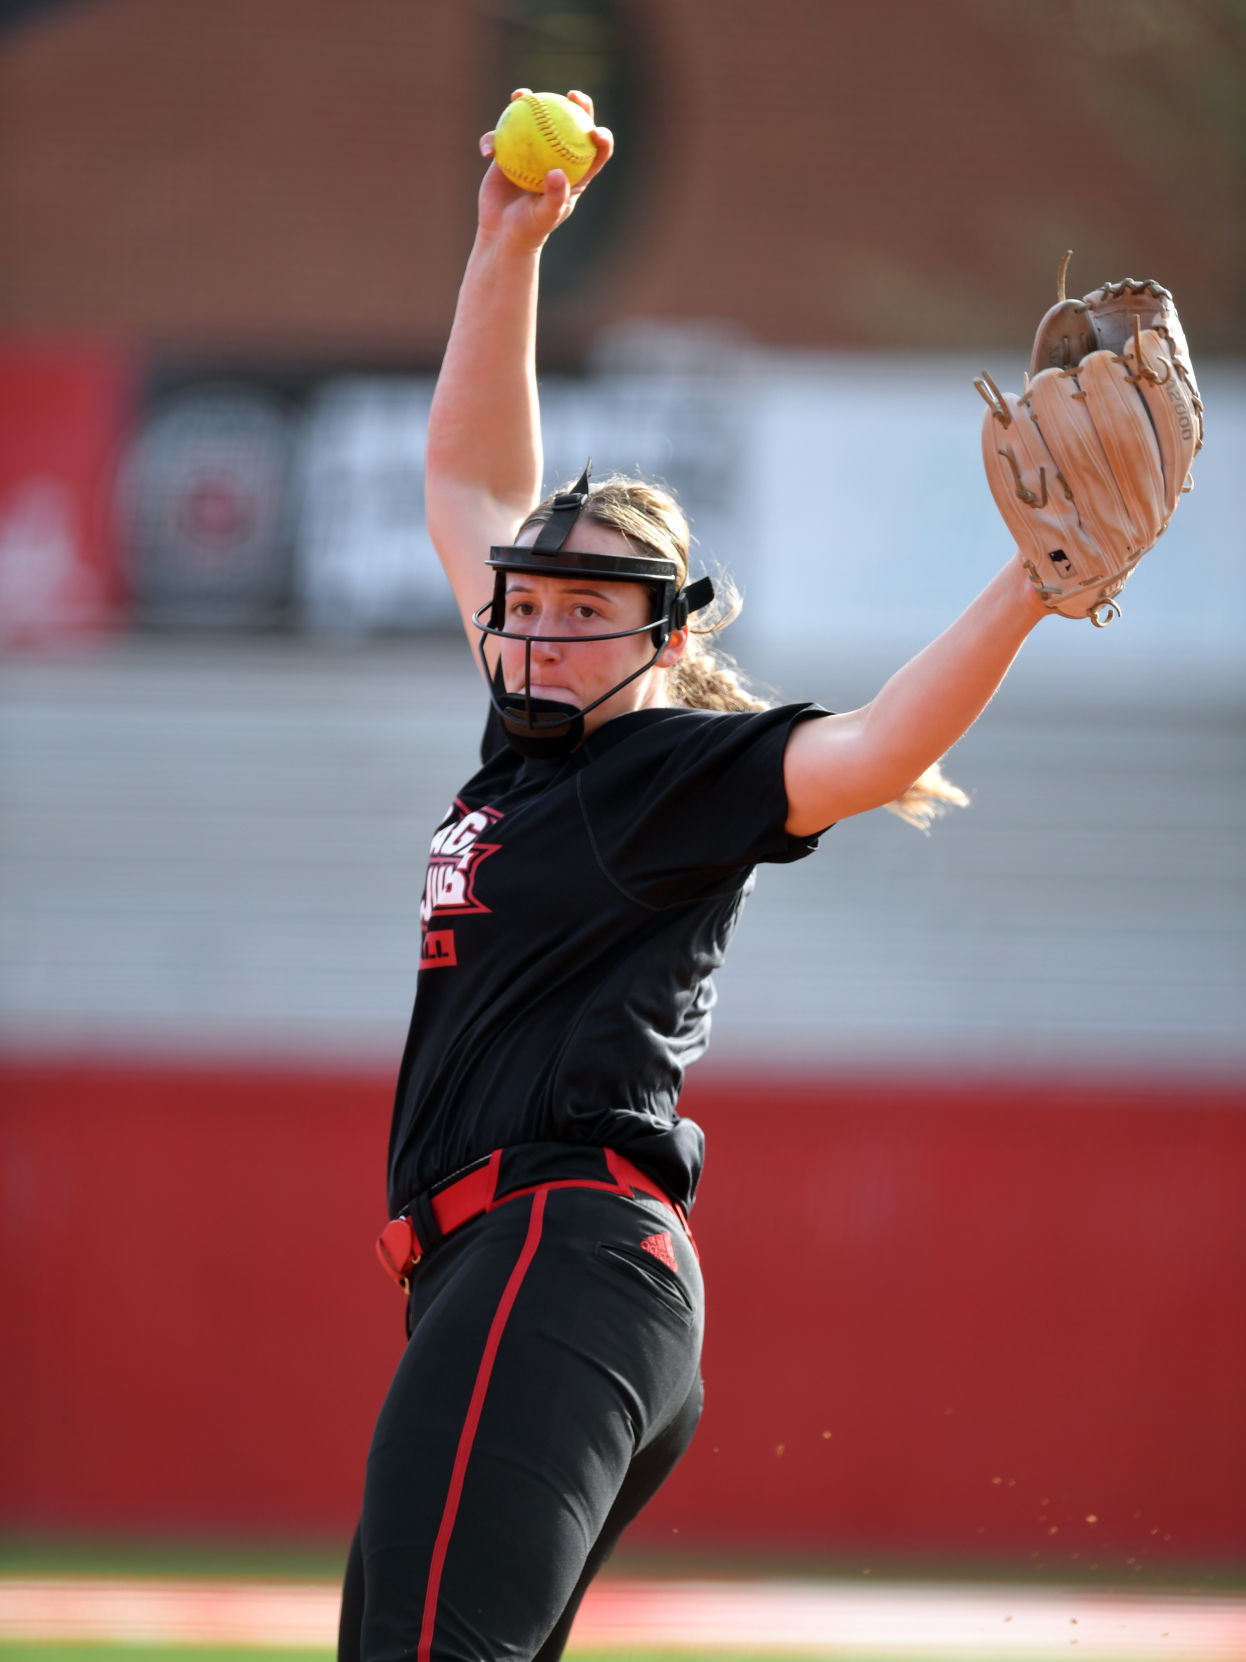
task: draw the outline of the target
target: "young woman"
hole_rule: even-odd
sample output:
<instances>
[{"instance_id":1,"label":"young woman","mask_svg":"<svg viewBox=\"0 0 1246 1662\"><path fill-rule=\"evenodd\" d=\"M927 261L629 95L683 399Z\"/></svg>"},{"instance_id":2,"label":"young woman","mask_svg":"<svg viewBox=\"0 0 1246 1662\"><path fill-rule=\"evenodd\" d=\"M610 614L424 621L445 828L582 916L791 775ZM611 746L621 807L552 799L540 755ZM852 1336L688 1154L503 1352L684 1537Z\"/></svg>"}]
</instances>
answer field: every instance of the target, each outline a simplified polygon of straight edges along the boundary
<instances>
[{"instance_id":1,"label":"young woman","mask_svg":"<svg viewBox=\"0 0 1246 1662\"><path fill-rule=\"evenodd\" d=\"M380 1243L383 1259L408 1289L408 1344L377 1422L344 1596L340 1654L370 1662L558 1658L587 1581L687 1447L700 1411L701 1274L687 1220L702 1162L702 1131L675 1111L685 1067L706 1048L712 984L757 862L803 859L832 822L886 804L921 823L942 802L963 800L936 764L985 706L1043 607L1015 558L956 622L861 709L833 716L808 703L767 709L704 646L709 585L688 582L688 527L671 496L633 479L588 483L537 504L543 472L533 353L539 255L580 194L556 171L539 197L513 189L491 165L480 190L479 224L431 414L426 483L429 526L485 672L490 708L481 761L432 839L418 993L398 1083L389 1155L391 1223ZM595 128L599 170L612 150L609 132Z\"/></svg>"}]
</instances>

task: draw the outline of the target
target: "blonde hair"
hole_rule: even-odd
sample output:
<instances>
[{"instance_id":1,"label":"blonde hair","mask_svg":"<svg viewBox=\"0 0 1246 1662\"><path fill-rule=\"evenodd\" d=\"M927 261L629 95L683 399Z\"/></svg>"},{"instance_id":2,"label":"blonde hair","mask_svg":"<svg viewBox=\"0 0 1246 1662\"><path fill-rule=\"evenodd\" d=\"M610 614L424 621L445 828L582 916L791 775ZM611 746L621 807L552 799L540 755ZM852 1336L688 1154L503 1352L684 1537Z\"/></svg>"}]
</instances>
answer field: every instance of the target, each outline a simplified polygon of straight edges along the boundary
<instances>
[{"instance_id":1,"label":"blonde hair","mask_svg":"<svg viewBox=\"0 0 1246 1662\"><path fill-rule=\"evenodd\" d=\"M723 711L759 711L771 707L772 701L753 692L731 657L706 641L731 623L742 610L742 600L733 582L720 573L715 578L715 599L709 612L690 622L687 644L682 658L666 672L668 691L673 702L687 707ZM580 516L621 534L630 544L676 563L681 587L687 581L691 533L686 515L671 492L638 478L615 473L593 486ZM944 776L937 762L897 799L884 806L919 830L927 831L932 821L952 806L969 806L969 797ZM549 494L526 518L520 532L547 520L556 493Z\"/></svg>"}]
</instances>

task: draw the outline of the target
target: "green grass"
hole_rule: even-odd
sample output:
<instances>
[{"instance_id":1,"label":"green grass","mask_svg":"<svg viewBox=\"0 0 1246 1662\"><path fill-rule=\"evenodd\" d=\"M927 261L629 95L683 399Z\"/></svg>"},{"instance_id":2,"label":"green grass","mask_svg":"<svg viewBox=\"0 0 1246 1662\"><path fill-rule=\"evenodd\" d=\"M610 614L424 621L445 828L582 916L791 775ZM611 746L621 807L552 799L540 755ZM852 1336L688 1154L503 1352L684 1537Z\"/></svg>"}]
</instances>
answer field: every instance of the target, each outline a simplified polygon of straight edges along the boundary
<instances>
[{"instance_id":1,"label":"green grass","mask_svg":"<svg viewBox=\"0 0 1246 1662\"><path fill-rule=\"evenodd\" d=\"M6 1662L128 1662L132 1658L137 1662L323 1662L334 1653L327 1649L289 1649L273 1647L170 1646L162 1644L116 1643L75 1643L60 1641L0 1641L0 1657Z\"/></svg>"},{"instance_id":2,"label":"green grass","mask_svg":"<svg viewBox=\"0 0 1246 1662\"><path fill-rule=\"evenodd\" d=\"M292 1544L178 1538L155 1540L52 1536L21 1539L0 1537L0 1576L174 1577L335 1582L340 1577L345 1557L345 1542ZM1159 1568L1132 1575L1123 1565L1106 1563L1093 1575L1085 1567L1060 1564L939 1564L926 1560L884 1563L873 1560L873 1581L902 1580L935 1583L941 1580L1040 1587L1057 1585L1206 1594L1239 1591L1244 1583L1242 1567ZM205 1645L130 1642L0 1641L0 1662L332 1662L332 1649ZM637 1550L621 1552L610 1566L614 1574L662 1578L746 1579L772 1577L857 1580L864 1570L860 1563L807 1556L676 1554L656 1558ZM570 1649L565 1662L693 1662L716 1655L728 1662L792 1662L792 1652L689 1647L684 1649ZM835 1650L833 1662L913 1662L913 1653L855 1655ZM803 1653L803 1662L832 1662L829 1653Z\"/></svg>"},{"instance_id":3,"label":"green grass","mask_svg":"<svg viewBox=\"0 0 1246 1662\"><path fill-rule=\"evenodd\" d=\"M278 1542L186 1537L102 1539L88 1536L0 1537L0 1576L59 1575L279 1580L335 1582L340 1579L346 1559L347 1541ZM1217 1594L1236 1593L1246 1588L1246 1567L1241 1563L1128 1565L1121 1555L1106 1555L1093 1571L1088 1561L1013 1559L940 1561L932 1558L884 1559L872 1554L867 1560L873 1580L926 1583L971 1582L980 1585L1053 1586ZM644 1548L624 1545L611 1561L607 1575L652 1579L748 1580L773 1578L853 1581L865 1574L863 1560L795 1552L716 1553L683 1549L658 1556Z\"/></svg>"},{"instance_id":4,"label":"green grass","mask_svg":"<svg viewBox=\"0 0 1246 1662\"><path fill-rule=\"evenodd\" d=\"M44 1641L0 1641L0 1657L6 1662L129 1662L130 1658L143 1662L325 1662L333 1653L326 1649L289 1649L273 1647L172 1646L164 1644Z\"/></svg>"},{"instance_id":5,"label":"green grass","mask_svg":"<svg viewBox=\"0 0 1246 1662\"><path fill-rule=\"evenodd\" d=\"M52 1536L27 1538L0 1537L0 1576L56 1575L100 1577L200 1577L210 1579L238 1579L339 1581L346 1563L347 1543L284 1544L265 1541L246 1542L180 1537L161 1541L139 1538L104 1540L97 1537Z\"/></svg>"}]
</instances>

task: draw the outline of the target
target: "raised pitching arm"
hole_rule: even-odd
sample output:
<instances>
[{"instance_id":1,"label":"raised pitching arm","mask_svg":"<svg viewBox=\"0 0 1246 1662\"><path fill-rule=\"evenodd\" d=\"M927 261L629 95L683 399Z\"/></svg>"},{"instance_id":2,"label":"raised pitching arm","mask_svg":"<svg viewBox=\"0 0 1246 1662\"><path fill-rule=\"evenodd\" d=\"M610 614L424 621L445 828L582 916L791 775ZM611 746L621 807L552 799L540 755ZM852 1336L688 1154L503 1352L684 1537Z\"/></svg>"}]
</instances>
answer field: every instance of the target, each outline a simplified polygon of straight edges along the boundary
<instances>
[{"instance_id":1,"label":"raised pitching arm","mask_svg":"<svg viewBox=\"0 0 1246 1662\"><path fill-rule=\"evenodd\" d=\"M495 164L488 167L479 192L477 234L459 293L454 320L432 403L426 453L425 497L429 533L449 579L473 647L472 612L489 601L492 585L484 563L490 544L512 542L519 526L539 498L543 468L535 363L535 345L539 258L545 239L572 213L577 199L610 156L614 143L607 129L594 127L592 134L599 157L574 190L560 169L547 174L543 195L526 192L509 183ZM592 116L592 102L586 95L572 91L568 96ZM481 154L492 155L492 132L481 138Z\"/></svg>"}]
</instances>

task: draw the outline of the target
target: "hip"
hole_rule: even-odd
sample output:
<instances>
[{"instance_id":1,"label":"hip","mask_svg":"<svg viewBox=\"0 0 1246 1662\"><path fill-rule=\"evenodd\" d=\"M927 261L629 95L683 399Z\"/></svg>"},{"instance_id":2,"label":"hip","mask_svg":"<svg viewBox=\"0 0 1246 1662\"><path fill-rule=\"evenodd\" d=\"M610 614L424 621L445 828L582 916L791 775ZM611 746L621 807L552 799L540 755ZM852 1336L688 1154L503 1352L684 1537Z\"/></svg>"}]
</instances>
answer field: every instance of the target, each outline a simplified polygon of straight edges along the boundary
<instances>
[{"instance_id":1,"label":"hip","mask_svg":"<svg viewBox=\"0 0 1246 1662\"><path fill-rule=\"evenodd\" d=\"M696 1252L685 1211L647 1171L612 1149L566 1144L534 1143L495 1151L413 1197L382 1232L375 1245L382 1267L405 1293L417 1266L465 1227L527 1197L572 1191L656 1203L671 1217Z\"/></svg>"}]
</instances>

